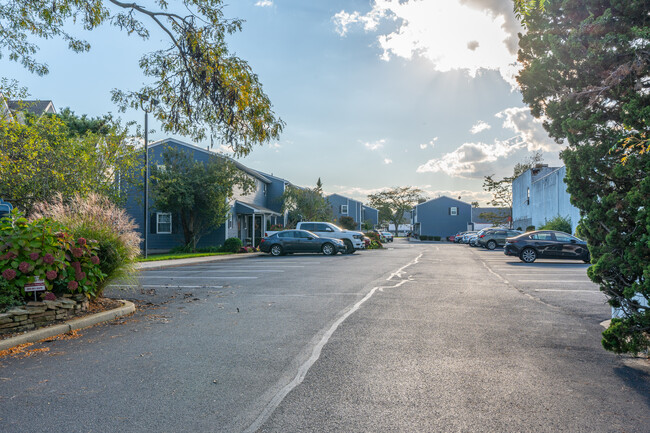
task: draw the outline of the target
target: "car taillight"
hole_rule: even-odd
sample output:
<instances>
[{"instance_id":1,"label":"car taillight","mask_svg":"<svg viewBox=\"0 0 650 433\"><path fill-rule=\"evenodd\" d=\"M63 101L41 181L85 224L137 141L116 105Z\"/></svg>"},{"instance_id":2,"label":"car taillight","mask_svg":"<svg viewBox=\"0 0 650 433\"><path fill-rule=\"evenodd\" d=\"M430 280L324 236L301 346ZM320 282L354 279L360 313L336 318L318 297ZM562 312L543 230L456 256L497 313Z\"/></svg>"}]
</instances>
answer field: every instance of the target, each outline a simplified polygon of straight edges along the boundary
<instances>
[{"instance_id":1,"label":"car taillight","mask_svg":"<svg viewBox=\"0 0 650 433\"><path fill-rule=\"evenodd\" d=\"M265 238L261 238L263 239L260 239L260 244L265 242Z\"/></svg>"},{"instance_id":2,"label":"car taillight","mask_svg":"<svg viewBox=\"0 0 650 433\"><path fill-rule=\"evenodd\" d=\"M486 235L484 234L482 234L478 237L482 238Z\"/></svg>"}]
</instances>

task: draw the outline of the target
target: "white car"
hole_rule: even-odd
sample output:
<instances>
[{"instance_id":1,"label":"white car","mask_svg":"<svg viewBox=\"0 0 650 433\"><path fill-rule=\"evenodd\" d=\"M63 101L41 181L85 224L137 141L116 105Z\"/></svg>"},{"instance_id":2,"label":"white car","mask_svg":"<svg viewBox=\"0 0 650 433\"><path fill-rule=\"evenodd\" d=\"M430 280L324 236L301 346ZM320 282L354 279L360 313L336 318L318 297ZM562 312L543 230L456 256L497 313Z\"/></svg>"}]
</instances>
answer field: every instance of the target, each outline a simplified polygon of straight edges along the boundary
<instances>
[{"instance_id":1,"label":"white car","mask_svg":"<svg viewBox=\"0 0 650 433\"><path fill-rule=\"evenodd\" d=\"M331 223L325 222L298 222L296 229L309 231L314 233L321 237L334 238L340 239L346 244L346 253L350 254L359 249L365 249L364 235L361 232L345 230Z\"/></svg>"}]
</instances>

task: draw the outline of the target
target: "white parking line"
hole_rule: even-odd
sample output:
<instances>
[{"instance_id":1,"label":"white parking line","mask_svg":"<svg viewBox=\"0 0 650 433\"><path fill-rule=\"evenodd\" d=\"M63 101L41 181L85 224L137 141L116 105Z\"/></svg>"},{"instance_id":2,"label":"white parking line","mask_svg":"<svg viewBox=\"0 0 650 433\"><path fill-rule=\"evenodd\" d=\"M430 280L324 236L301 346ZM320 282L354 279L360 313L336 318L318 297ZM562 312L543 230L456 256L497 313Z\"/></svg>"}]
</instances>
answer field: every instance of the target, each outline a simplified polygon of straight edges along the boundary
<instances>
[{"instance_id":1,"label":"white parking line","mask_svg":"<svg viewBox=\"0 0 650 433\"><path fill-rule=\"evenodd\" d=\"M505 273L505 275L512 276L526 276L531 277L548 276L548 273ZM567 276L572 276L570 275L575 273L573 272L567 272ZM585 272L584 277L588 278ZM557 274L557 272L553 271L554 274ZM574 275L577 276L579 275Z\"/></svg>"},{"instance_id":2,"label":"white parking line","mask_svg":"<svg viewBox=\"0 0 650 433\"><path fill-rule=\"evenodd\" d=\"M176 276L172 277L166 276L158 276L148 275L142 278L147 279L158 279L162 278L170 280L183 279L202 279L203 277L198 276L192 277ZM209 279L214 279L218 278L222 279L226 278L231 279L258 279L258 277L256 276L213 276Z\"/></svg>"},{"instance_id":3,"label":"white parking line","mask_svg":"<svg viewBox=\"0 0 650 433\"><path fill-rule=\"evenodd\" d=\"M106 287L109 288L166 288L211 288L220 289L224 288L223 286L197 285L171 285L167 284L163 285L157 284L159 285L153 285L150 284L146 285L110 285Z\"/></svg>"},{"instance_id":4,"label":"white parking line","mask_svg":"<svg viewBox=\"0 0 650 433\"><path fill-rule=\"evenodd\" d=\"M516 280L519 282L540 283L584 283L588 282L594 284L594 283L590 281L580 280L556 280L546 279L544 280Z\"/></svg>"},{"instance_id":5,"label":"white parking line","mask_svg":"<svg viewBox=\"0 0 650 433\"><path fill-rule=\"evenodd\" d=\"M566 289L536 289L533 291L538 292L575 292L592 293L596 293L601 294L602 292L598 290L599 291L593 290L586 290Z\"/></svg>"},{"instance_id":6,"label":"white parking line","mask_svg":"<svg viewBox=\"0 0 650 433\"><path fill-rule=\"evenodd\" d=\"M155 271L156 274L164 274L177 275L181 273L188 273L195 274L199 276L212 273L247 272L255 272L255 271L267 273L284 273L286 270L264 269L246 269L238 270L238 268L233 269L215 270L196 271L188 270L181 271L177 270L167 270Z\"/></svg>"}]
</instances>

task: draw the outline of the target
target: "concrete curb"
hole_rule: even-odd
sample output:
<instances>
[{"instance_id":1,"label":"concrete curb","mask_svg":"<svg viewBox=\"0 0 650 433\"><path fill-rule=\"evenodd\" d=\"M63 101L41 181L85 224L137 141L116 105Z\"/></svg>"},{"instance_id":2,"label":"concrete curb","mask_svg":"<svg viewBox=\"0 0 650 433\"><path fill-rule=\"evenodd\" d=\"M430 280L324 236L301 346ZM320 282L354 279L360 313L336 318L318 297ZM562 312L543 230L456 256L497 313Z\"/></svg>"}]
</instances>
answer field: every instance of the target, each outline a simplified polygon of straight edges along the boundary
<instances>
[{"instance_id":1,"label":"concrete curb","mask_svg":"<svg viewBox=\"0 0 650 433\"><path fill-rule=\"evenodd\" d=\"M159 262L142 262L138 263L137 268L138 271L158 270L162 269L185 266L222 261L238 259L243 259L251 257L258 257L267 254L260 252L255 253L246 253L221 256L213 256L215 257L208 256L183 259L163 260Z\"/></svg>"},{"instance_id":2,"label":"concrete curb","mask_svg":"<svg viewBox=\"0 0 650 433\"><path fill-rule=\"evenodd\" d=\"M64 322L65 323L39 329L0 341L0 351L8 349L26 343L33 343L43 339L66 333L75 330L85 328L123 316L131 314L136 310L135 306L132 302L124 300L120 300L124 305L115 309Z\"/></svg>"}]
</instances>

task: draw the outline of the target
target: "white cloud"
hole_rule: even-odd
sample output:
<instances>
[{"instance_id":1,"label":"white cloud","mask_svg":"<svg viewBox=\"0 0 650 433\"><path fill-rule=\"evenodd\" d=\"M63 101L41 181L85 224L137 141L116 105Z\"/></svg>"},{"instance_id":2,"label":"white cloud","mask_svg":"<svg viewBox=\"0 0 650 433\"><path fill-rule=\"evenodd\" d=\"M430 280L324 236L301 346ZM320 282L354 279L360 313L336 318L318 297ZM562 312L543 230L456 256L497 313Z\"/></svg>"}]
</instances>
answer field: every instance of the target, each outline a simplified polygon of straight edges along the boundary
<instances>
[{"instance_id":1,"label":"white cloud","mask_svg":"<svg viewBox=\"0 0 650 433\"><path fill-rule=\"evenodd\" d=\"M429 143L424 143L419 145L420 149L425 149L428 147L432 148L434 147L436 142L438 139L438 137L434 137Z\"/></svg>"},{"instance_id":2,"label":"white cloud","mask_svg":"<svg viewBox=\"0 0 650 433\"><path fill-rule=\"evenodd\" d=\"M455 177L474 178L479 178L494 173L494 163L501 158L505 158L523 147L523 143L518 142L514 143L510 140L505 141L496 141L492 144L480 143L465 143L452 152L446 154L439 158L430 160L416 169L417 173L425 173L430 172L434 173L441 172Z\"/></svg>"},{"instance_id":3,"label":"white cloud","mask_svg":"<svg viewBox=\"0 0 650 433\"><path fill-rule=\"evenodd\" d=\"M216 150L217 152L227 154L233 154L234 152L232 148L226 145L222 144L216 148Z\"/></svg>"},{"instance_id":4,"label":"white cloud","mask_svg":"<svg viewBox=\"0 0 650 433\"><path fill-rule=\"evenodd\" d=\"M436 2L419 0L373 0L371 10L367 13L340 11L333 18L337 32L343 37L354 25L361 25L366 32L378 31L377 40L382 51L381 58L387 61L394 57L409 59L419 56L430 60L435 70L442 72L454 70L466 70L472 78L482 69L499 71L504 79L515 87L517 32L522 30L513 14L511 0L449 0ZM384 22L393 22L392 30L378 30L386 28L378 25Z\"/></svg>"},{"instance_id":5,"label":"white cloud","mask_svg":"<svg viewBox=\"0 0 650 433\"><path fill-rule=\"evenodd\" d=\"M382 148L386 142L386 139L380 139L380 140L373 142L367 142L363 143L366 148L372 151L374 151L378 150Z\"/></svg>"},{"instance_id":6,"label":"white cloud","mask_svg":"<svg viewBox=\"0 0 650 433\"><path fill-rule=\"evenodd\" d=\"M271 0L258 0L255 4L255 6L262 7L269 7L273 6L273 1Z\"/></svg>"},{"instance_id":7,"label":"white cloud","mask_svg":"<svg viewBox=\"0 0 650 433\"><path fill-rule=\"evenodd\" d=\"M388 158L384 158L384 164L392 164L393 161L392 160Z\"/></svg>"},{"instance_id":8,"label":"white cloud","mask_svg":"<svg viewBox=\"0 0 650 433\"><path fill-rule=\"evenodd\" d=\"M475 201L479 202L479 206L487 206L487 203L492 199L492 195L488 192L482 191L458 190L434 190L430 188L422 188L424 195L431 199L436 198L441 196L445 196L457 199L460 197L461 200L467 203L471 203Z\"/></svg>"},{"instance_id":9,"label":"white cloud","mask_svg":"<svg viewBox=\"0 0 650 433\"><path fill-rule=\"evenodd\" d=\"M470 130L471 134L476 134L485 130L491 129L491 125L483 121L478 121L475 125L474 124Z\"/></svg>"},{"instance_id":10,"label":"white cloud","mask_svg":"<svg viewBox=\"0 0 650 433\"><path fill-rule=\"evenodd\" d=\"M527 107L513 107L504 110L496 114L497 118L504 119L502 127L514 131L521 140L527 147L529 151L537 151L539 150L553 152L560 150L563 147L549 137L547 132L542 128L543 120L534 118Z\"/></svg>"}]
</instances>

